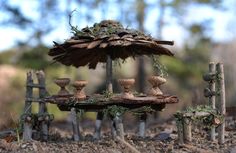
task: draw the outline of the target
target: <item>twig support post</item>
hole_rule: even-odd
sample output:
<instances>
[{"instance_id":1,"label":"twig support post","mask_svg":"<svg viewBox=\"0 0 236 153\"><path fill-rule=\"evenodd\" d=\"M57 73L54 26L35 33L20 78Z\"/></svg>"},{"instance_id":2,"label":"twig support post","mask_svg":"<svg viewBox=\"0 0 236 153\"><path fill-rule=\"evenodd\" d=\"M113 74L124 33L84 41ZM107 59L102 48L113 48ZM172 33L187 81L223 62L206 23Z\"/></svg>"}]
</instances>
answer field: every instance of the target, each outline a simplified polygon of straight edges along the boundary
<instances>
[{"instance_id":1,"label":"twig support post","mask_svg":"<svg viewBox=\"0 0 236 153\"><path fill-rule=\"evenodd\" d=\"M219 111L223 116L223 120L220 126L219 127L218 136L219 134L218 139L219 143L222 144L225 142L225 115L226 111L225 106L225 88L224 75L224 71L223 64L221 63L219 63L216 65L216 69L218 74L218 78L217 83L220 90L219 93Z\"/></svg>"}]
</instances>

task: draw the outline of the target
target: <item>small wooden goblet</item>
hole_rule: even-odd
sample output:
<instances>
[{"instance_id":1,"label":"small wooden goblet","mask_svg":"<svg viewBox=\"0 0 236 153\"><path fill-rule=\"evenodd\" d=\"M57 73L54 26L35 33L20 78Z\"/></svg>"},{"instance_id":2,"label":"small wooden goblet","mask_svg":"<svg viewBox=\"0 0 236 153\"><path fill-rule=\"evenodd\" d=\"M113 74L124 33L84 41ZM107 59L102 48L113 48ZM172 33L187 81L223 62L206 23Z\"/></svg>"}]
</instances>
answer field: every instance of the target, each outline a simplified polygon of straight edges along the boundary
<instances>
[{"instance_id":1,"label":"small wooden goblet","mask_svg":"<svg viewBox=\"0 0 236 153\"><path fill-rule=\"evenodd\" d=\"M152 96L163 95L162 91L160 90L160 86L166 82L166 79L162 77L158 76L150 76L148 80L149 82L152 86L153 87L149 90L148 95Z\"/></svg>"},{"instance_id":2,"label":"small wooden goblet","mask_svg":"<svg viewBox=\"0 0 236 153\"><path fill-rule=\"evenodd\" d=\"M69 95L69 92L65 87L69 84L70 80L69 78L59 78L53 81L61 88L59 92L58 91L58 95L62 96Z\"/></svg>"},{"instance_id":3,"label":"small wooden goblet","mask_svg":"<svg viewBox=\"0 0 236 153\"><path fill-rule=\"evenodd\" d=\"M131 93L130 89L131 87L135 82L135 80L133 79L119 79L118 81L121 86L122 86L124 90L122 94L122 98L132 98L135 96Z\"/></svg>"},{"instance_id":4,"label":"small wooden goblet","mask_svg":"<svg viewBox=\"0 0 236 153\"><path fill-rule=\"evenodd\" d=\"M88 82L84 80L78 80L73 83L73 88L74 86L76 90L74 94L74 97L79 100L83 100L86 99L86 95L83 90L83 89L87 84Z\"/></svg>"}]
</instances>

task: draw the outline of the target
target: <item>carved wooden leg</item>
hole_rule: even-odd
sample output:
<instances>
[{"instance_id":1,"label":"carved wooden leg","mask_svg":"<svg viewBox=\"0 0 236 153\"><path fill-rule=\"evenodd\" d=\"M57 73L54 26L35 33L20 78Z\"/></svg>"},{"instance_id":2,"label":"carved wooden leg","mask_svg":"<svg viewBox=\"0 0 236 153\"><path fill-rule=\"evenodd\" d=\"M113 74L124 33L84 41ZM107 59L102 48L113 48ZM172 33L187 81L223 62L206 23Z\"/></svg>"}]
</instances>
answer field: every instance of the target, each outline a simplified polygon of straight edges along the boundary
<instances>
[{"instance_id":1,"label":"carved wooden leg","mask_svg":"<svg viewBox=\"0 0 236 153\"><path fill-rule=\"evenodd\" d=\"M140 117L139 126L139 133L138 133L140 137L144 138L145 136L146 121L147 116L145 112L144 115L143 113Z\"/></svg>"},{"instance_id":2,"label":"carved wooden leg","mask_svg":"<svg viewBox=\"0 0 236 153\"><path fill-rule=\"evenodd\" d=\"M72 123L73 133L73 137L75 141L79 141L81 138L80 137L79 122L79 118L77 117L77 113L75 108L71 108L71 117Z\"/></svg>"},{"instance_id":3,"label":"carved wooden leg","mask_svg":"<svg viewBox=\"0 0 236 153\"><path fill-rule=\"evenodd\" d=\"M122 117L118 114L117 114L114 119L116 132L117 132L117 136L119 136L123 141L124 139L124 129L122 121Z\"/></svg>"},{"instance_id":4,"label":"carved wooden leg","mask_svg":"<svg viewBox=\"0 0 236 153\"><path fill-rule=\"evenodd\" d=\"M99 112L98 111L96 120L95 125L95 130L94 139L100 139L101 135L101 126L103 118L103 113L101 112Z\"/></svg>"},{"instance_id":5,"label":"carved wooden leg","mask_svg":"<svg viewBox=\"0 0 236 153\"><path fill-rule=\"evenodd\" d=\"M114 118L111 118L111 133L113 138L116 138L117 134L115 121Z\"/></svg>"}]
</instances>

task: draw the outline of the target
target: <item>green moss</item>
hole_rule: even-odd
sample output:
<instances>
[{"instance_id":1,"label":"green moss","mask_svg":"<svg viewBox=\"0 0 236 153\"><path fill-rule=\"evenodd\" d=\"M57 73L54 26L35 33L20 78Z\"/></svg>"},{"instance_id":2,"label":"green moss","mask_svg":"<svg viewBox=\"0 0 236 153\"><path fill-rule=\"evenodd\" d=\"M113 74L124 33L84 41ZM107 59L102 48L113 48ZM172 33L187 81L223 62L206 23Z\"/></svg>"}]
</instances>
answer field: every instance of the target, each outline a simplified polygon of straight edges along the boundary
<instances>
[{"instance_id":1,"label":"green moss","mask_svg":"<svg viewBox=\"0 0 236 153\"><path fill-rule=\"evenodd\" d=\"M152 106L144 106L136 109L134 109L130 110L130 112L134 115L139 117L145 113L151 113L156 111L150 107Z\"/></svg>"},{"instance_id":2,"label":"green moss","mask_svg":"<svg viewBox=\"0 0 236 153\"><path fill-rule=\"evenodd\" d=\"M174 114L176 121L177 124L183 123L185 116L184 118L184 114L188 113L205 112L210 114L211 115L203 116L192 116L188 117L189 121L190 119L193 124L200 124L206 127L210 128L217 125L212 124L215 122L213 120L216 118L220 120L221 123L223 120L224 116L219 114L220 113L215 110L217 109L212 109L211 106L205 105L200 105L196 107L190 107L188 108L184 111L179 111Z\"/></svg>"},{"instance_id":3,"label":"green moss","mask_svg":"<svg viewBox=\"0 0 236 153\"><path fill-rule=\"evenodd\" d=\"M105 90L104 92L103 90L103 95L106 100L109 100L113 95L113 93L107 90Z\"/></svg>"},{"instance_id":4,"label":"green moss","mask_svg":"<svg viewBox=\"0 0 236 153\"><path fill-rule=\"evenodd\" d=\"M128 109L124 107L115 105L111 105L113 106L110 106L107 108L103 110L104 115L106 116L110 116L114 117L118 115L118 116L122 116Z\"/></svg>"},{"instance_id":5,"label":"green moss","mask_svg":"<svg viewBox=\"0 0 236 153\"><path fill-rule=\"evenodd\" d=\"M117 34L123 32L129 33L132 35L143 35L145 34L137 30L125 28L123 26L120 22L115 21L111 20L104 20L99 23L95 23L93 26L84 28L80 30L79 31L78 26L74 26L70 24L71 28L71 32L74 34L74 38L93 38L91 39L98 37L103 37L110 36L114 34Z\"/></svg>"},{"instance_id":6,"label":"green moss","mask_svg":"<svg viewBox=\"0 0 236 153\"><path fill-rule=\"evenodd\" d=\"M161 63L159 59L159 56L155 55L157 56L151 56L153 63L153 67L154 69L158 74L159 75L162 77L168 76L167 69L167 67L162 64Z\"/></svg>"}]
</instances>

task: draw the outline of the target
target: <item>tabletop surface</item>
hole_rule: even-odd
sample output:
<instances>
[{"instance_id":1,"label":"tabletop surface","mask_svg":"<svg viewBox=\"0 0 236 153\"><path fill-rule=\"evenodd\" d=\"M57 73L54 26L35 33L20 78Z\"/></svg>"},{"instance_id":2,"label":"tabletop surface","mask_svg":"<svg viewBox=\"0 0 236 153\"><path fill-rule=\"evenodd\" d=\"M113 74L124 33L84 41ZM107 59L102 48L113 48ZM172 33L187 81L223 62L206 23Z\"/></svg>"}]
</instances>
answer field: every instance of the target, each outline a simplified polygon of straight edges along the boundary
<instances>
[{"instance_id":1,"label":"tabletop surface","mask_svg":"<svg viewBox=\"0 0 236 153\"><path fill-rule=\"evenodd\" d=\"M69 95L63 96L55 95L45 98L46 102L58 105L59 109L63 111L68 111L73 107L80 109L94 110L98 110L103 109L109 106L115 105L125 107L130 109L137 108L145 106L151 106L157 110L164 107L166 103L167 104L171 104L178 103L179 100L176 96L166 95L155 96L139 95L132 98L122 98L119 94L115 94L112 96L108 98L104 97L104 95L94 94L96 95L88 96L87 95L86 99L80 100L76 99L73 95Z\"/></svg>"}]
</instances>

